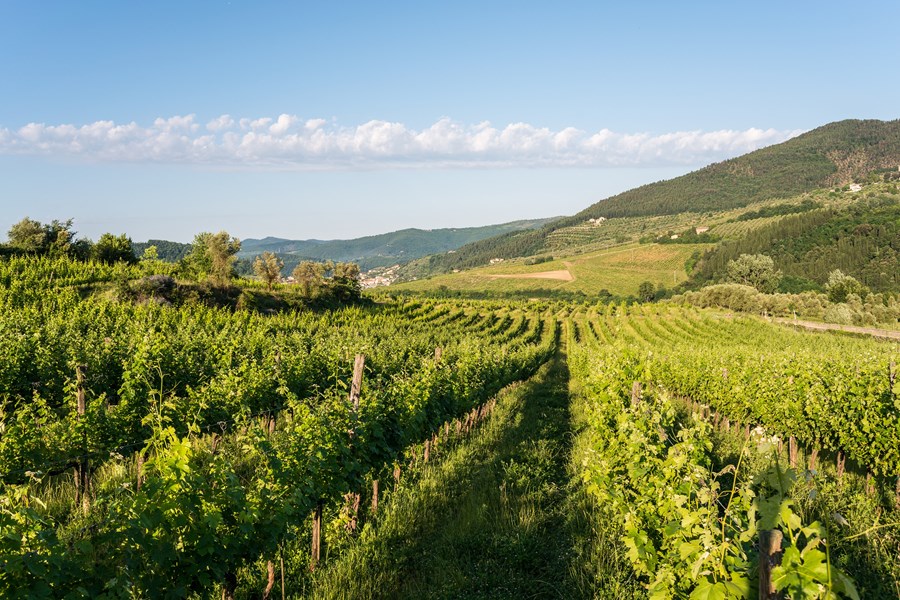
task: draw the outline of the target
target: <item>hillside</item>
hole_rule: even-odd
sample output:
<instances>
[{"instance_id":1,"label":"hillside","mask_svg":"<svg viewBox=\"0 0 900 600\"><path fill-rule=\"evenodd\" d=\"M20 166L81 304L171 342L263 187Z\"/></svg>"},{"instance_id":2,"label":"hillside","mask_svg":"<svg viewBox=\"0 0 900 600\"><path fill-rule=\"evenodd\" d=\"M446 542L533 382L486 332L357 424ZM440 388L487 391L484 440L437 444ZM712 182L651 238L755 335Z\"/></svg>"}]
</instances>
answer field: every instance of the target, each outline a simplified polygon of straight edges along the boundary
<instances>
[{"instance_id":1,"label":"hillside","mask_svg":"<svg viewBox=\"0 0 900 600\"><path fill-rule=\"evenodd\" d=\"M866 186L858 199L848 206L835 208L830 207L772 219L758 219L766 222L756 229L748 230L741 236L718 245L700 260L694 279L698 284L721 279L728 262L744 254L766 254L774 259L776 267L785 274L780 291L800 291L806 289L821 289L833 269L840 269L846 274L851 275L876 292L900 291L900 197L895 186L882 185Z\"/></svg>"},{"instance_id":2,"label":"hillside","mask_svg":"<svg viewBox=\"0 0 900 600\"><path fill-rule=\"evenodd\" d=\"M658 292L689 289L724 280L727 263L743 254L766 254L784 274L779 292L822 291L831 271L838 269L854 277L875 292L900 292L900 194L892 172L885 181L863 185L855 192L848 187L815 190L792 198L761 201L743 208L709 213L613 218L596 225L558 229L550 235L542 255L490 261L494 264L409 280L390 289L467 296L546 297L575 296L602 297L607 293L617 296L635 296L641 283L651 283ZM432 257L408 265L407 274L425 271ZM483 247L504 238L496 238L478 243ZM699 236L695 231L700 225L707 229Z\"/></svg>"},{"instance_id":3,"label":"hillside","mask_svg":"<svg viewBox=\"0 0 900 600\"><path fill-rule=\"evenodd\" d=\"M432 254L444 253L483 239L541 227L555 219L544 219L522 220L503 224L478 227L425 230L411 228L388 233L346 240L291 240L279 238L249 239L243 240L239 258L250 259L265 251L276 252L285 262L285 270L289 272L294 265L302 260L327 260L356 262L364 270L411 260Z\"/></svg>"},{"instance_id":4,"label":"hillside","mask_svg":"<svg viewBox=\"0 0 900 600\"><path fill-rule=\"evenodd\" d=\"M585 253L534 264L519 259L501 262L493 265L390 286L387 290L459 295L468 297L545 298L594 298L608 296L636 296L640 283L651 282L655 289L671 288L688 280L685 265L696 251L700 253L712 246L707 244L628 244L613 248Z\"/></svg>"},{"instance_id":5,"label":"hillside","mask_svg":"<svg viewBox=\"0 0 900 600\"><path fill-rule=\"evenodd\" d=\"M671 180L642 186L594 204L571 218L573 222L599 217L615 217L672 214L688 211L696 212L715 211L745 206L757 201L773 198L788 198L813 189L840 185L866 177L870 171L900 166L900 121L847 120L823 126L780 144L767 147L733 159L713 164L699 170Z\"/></svg>"},{"instance_id":6,"label":"hillside","mask_svg":"<svg viewBox=\"0 0 900 600\"><path fill-rule=\"evenodd\" d=\"M863 180L873 171L895 169L900 165L900 121L848 120L825 125L790 140L732 159L711 165L680 177L639 187L598 202L573 216L558 220L532 231L511 232L499 237L482 240L459 249L455 254L430 257L427 264L419 263L415 275L444 272L487 264L491 258L510 258L539 254L550 250L564 251L566 235L558 235L557 231L583 227L591 219L603 217L611 221L639 217L660 217L694 212L696 220L706 213L739 208L766 200L789 198L817 188L825 188ZM591 238L578 231L574 246L589 243Z\"/></svg>"},{"instance_id":7,"label":"hillside","mask_svg":"<svg viewBox=\"0 0 900 600\"><path fill-rule=\"evenodd\" d=\"M191 244L175 242L165 240L151 239L146 242L136 242L132 244L133 250L137 257L141 257L147 248L151 246L155 246L157 250L157 257L162 260L168 262L177 262L189 254L192 248Z\"/></svg>"}]
</instances>

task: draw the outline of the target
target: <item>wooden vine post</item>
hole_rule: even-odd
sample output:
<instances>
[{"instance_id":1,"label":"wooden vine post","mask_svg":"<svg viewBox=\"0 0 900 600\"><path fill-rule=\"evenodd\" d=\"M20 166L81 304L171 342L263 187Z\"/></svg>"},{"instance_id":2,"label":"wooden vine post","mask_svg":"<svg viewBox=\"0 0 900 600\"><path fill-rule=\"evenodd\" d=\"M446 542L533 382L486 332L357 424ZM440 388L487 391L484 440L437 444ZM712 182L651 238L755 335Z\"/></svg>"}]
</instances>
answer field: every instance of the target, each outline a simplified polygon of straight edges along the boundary
<instances>
[{"instance_id":1,"label":"wooden vine post","mask_svg":"<svg viewBox=\"0 0 900 600\"><path fill-rule=\"evenodd\" d=\"M631 393L631 406L633 407L637 406L640 402L642 397L642 387L639 381L634 381L632 386Z\"/></svg>"},{"instance_id":2,"label":"wooden vine post","mask_svg":"<svg viewBox=\"0 0 900 600\"><path fill-rule=\"evenodd\" d=\"M353 373L349 395L349 400L352 406L352 419L354 426L358 417L361 388L365 363L365 357L362 353L355 356ZM355 532L357 526L359 509L361 500L359 492L350 492L347 496L348 510L350 518L346 528L351 532ZM355 430L351 429L351 439L355 434Z\"/></svg>"},{"instance_id":3,"label":"wooden vine post","mask_svg":"<svg viewBox=\"0 0 900 600\"><path fill-rule=\"evenodd\" d=\"M843 475L845 470L845 464L846 458L843 451L838 451L837 456L836 463L836 467L838 483L841 484Z\"/></svg>"},{"instance_id":4,"label":"wooden vine post","mask_svg":"<svg viewBox=\"0 0 900 600\"><path fill-rule=\"evenodd\" d=\"M313 515L312 540L311 561L310 570L313 571L320 560L321 552L321 541L323 505L323 500L319 500Z\"/></svg>"},{"instance_id":5,"label":"wooden vine post","mask_svg":"<svg viewBox=\"0 0 900 600\"><path fill-rule=\"evenodd\" d=\"M772 574L772 570L781 563L783 533L779 530L760 530L759 545L759 600L773 600L782 597L776 592Z\"/></svg>"},{"instance_id":6,"label":"wooden vine post","mask_svg":"<svg viewBox=\"0 0 900 600\"><path fill-rule=\"evenodd\" d=\"M439 346L435 348L434 355L434 361L437 363L441 361L442 353L442 347Z\"/></svg>"},{"instance_id":7,"label":"wooden vine post","mask_svg":"<svg viewBox=\"0 0 900 600\"><path fill-rule=\"evenodd\" d=\"M269 436L274 435L277 425L277 420L278 410L267 413L267 429ZM277 349L274 357L276 376L280 378L282 372L281 367L281 351Z\"/></svg>"},{"instance_id":8,"label":"wooden vine post","mask_svg":"<svg viewBox=\"0 0 900 600\"><path fill-rule=\"evenodd\" d=\"M84 431L82 441L82 452L76 472L76 503L80 501L84 512L87 513L90 507L89 492L89 460L87 454L87 446L86 431ZM85 382L87 365L76 365L76 403L77 417L80 422L84 418L86 411L86 401Z\"/></svg>"},{"instance_id":9,"label":"wooden vine post","mask_svg":"<svg viewBox=\"0 0 900 600\"><path fill-rule=\"evenodd\" d=\"M365 362L365 356L361 354L356 354L349 398L352 405L354 413L358 413L361 387L363 375L363 371Z\"/></svg>"},{"instance_id":10,"label":"wooden vine post","mask_svg":"<svg viewBox=\"0 0 900 600\"><path fill-rule=\"evenodd\" d=\"M789 438L789 463L791 468L796 468L798 464L798 445L795 436L791 435Z\"/></svg>"},{"instance_id":11,"label":"wooden vine post","mask_svg":"<svg viewBox=\"0 0 900 600\"><path fill-rule=\"evenodd\" d=\"M142 485L143 479L143 472L144 458L142 450L138 450L136 456L136 490L140 491Z\"/></svg>"},{"instance_id":12,"label":"wooden vine post","mask_svg":"<svg viewBox=\"0 0 900 600\"><path fill-rule=\"evenodd\" d=\"M267 584L264 590L263 595L263 600L268 600L268 599L275 584L275 569L274 562L270 559L267 563Z\"/></svg>"}]
</instances>

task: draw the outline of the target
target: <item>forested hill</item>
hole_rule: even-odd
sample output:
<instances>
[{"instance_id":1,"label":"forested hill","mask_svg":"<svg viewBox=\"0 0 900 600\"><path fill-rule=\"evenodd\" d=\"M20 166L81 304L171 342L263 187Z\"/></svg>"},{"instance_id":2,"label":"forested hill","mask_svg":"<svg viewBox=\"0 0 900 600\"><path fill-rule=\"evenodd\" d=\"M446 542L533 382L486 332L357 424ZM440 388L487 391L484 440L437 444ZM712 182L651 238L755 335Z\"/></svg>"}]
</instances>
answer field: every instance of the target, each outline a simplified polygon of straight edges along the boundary
<instances>
[{"instance_id":1,"label":"forested hill","mask_svg":"<svg viewBox=\"0 0 900 600\"><path fill-rule=\"evenodd\" d=\"M824 209L788 216L751 231L744 237L719 244L702 258L695 273L695 279L699 284L721 279L729 261L737 259L743 254L764 254L773 258L776 266L784 275L780 291L797 292L807 289L822 289L834 268L852 276L875 292L900 291L900 206L896 186L891 186L892 193L874 193L842 210Z\"/></svg>"},{"instance_id":2,"label":"forested hill","mask_svg":"<svg viewBox=\"0 0 900 600\"><path fill-rule=\"evenodd\" d=\"M785 142L709 166L677 178L645 185L598 202L573 216L554 221L537 230L513 232L460 247L455 254L431 256L425 268L430 272L444 272L486 264L492 257L511 258L536 254L546 251L548 236L556 230L581 224L592 218L636 217L722 211L742 207L762 200L793 197L813 189L830 187L864 179L872 172L881 169L896 170L900 162L900 121L846 120L825 125Z\"/></svg>"},{"instance_id":3,"label":"forested hill","mask_svg":"<svg viewBox=\"0 0 900 600\"><path fill-rule=\"evenodd\" d=\"M156 247L158 258L168 262L176 262L187 256L191 252L192 245L190 244L169 241L156 239L151 239L146 242L134 242L132 246L134 253L137 257L141 257L148 247L152 246Z\"/></svg>"},{"instance_id":4,"label":"forested hill","mask_svg":"<svg viewBox=\"0 0 900 600\"><path fill-rule=\"evenodd\" d=\"M596 203L570 218L573 223L591 218L658 215L725 210L744 206L760 200L791 197L813 189L845 184L866 176L872 170L900 166L900 121L845 120L820 127L783 143L767 147L739 157L711 165L680 177L639 187Z\"/></svg>"}]
</instances>

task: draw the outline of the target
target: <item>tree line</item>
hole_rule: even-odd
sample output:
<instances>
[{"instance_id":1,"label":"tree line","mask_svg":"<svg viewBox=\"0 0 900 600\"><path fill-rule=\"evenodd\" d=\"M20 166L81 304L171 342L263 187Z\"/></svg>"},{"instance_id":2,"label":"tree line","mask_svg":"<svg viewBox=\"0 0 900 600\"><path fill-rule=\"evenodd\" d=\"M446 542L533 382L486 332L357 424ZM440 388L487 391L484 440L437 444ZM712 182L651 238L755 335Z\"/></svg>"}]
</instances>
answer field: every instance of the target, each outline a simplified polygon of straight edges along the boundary
<instances>
[{"instance_id":1,"label":"tree line","mask_svg":"<svg viewBox=\"0 0 900 600\"><path fill-rule=\"evenodd\" d=\"M238 276L236 269L237 255L241 248L241 241L225 231L198 233L190 245L181 245L181 257L168 267L156 244L140 244L143 252L139 258L135 252L135 245L126 234L115 235L106 232L95 242L86 238L78 238L72 228L73 220L54 220L47 224L25 217L9 229L6 244L0 244L0 256L22 255L65 256L82 261L96 261L108 264L121 262L132 265L142 265L146 274L166 273L185 279L220 286L229 286ZM343 301L357 300L361 296L360 269L354 262L302 261L292 270L288 282L295 283L299 292L306 298L313 299L328 297ZM252 264L252 271L270 292L283 278L284 262L273 253L267 251L256 257ZM164 248L166 254L172 249Z\"/></svg>"},{"instance_id":2,"label":"tree line","mask_svg":"<svg viewBox=\"0 0 900 600\"><path fill-rule=\"evenodd\" d=\"M785 274L779 289L786 292L823 289L833 271L838 268L878 292L897 291L900 282L897 275L900 271L900 205L895 198L884 196L861 201L843 210L821 209L784 217L780 220L749 232L742 239L724 242L705 254L698 263L694 278L696 282L703 283L720 279L727 270L729 263L744 255L766 254L775 258L775 266Z\"/></svg>"}]
</instances>

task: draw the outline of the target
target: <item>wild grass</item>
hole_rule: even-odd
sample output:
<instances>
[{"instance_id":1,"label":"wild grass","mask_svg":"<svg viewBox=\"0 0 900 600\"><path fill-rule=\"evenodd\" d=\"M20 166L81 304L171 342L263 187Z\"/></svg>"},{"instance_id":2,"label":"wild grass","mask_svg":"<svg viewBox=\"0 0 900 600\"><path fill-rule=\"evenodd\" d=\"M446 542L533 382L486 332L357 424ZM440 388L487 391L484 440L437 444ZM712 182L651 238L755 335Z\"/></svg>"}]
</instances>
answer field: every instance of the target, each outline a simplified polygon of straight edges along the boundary
<instances>
[{"instance_id":1,"label":"wild grass","mask_svg":"<svg viewBox=\"0 0 900 600\"><path fill-rule=\"evenodd\" d=\"M466 440L431 462L418 474L404 478L378 514L340 555L316 571L303 595L312 598L578 598L604 597L631 596L628 586L605 585L597 588L597 578L607 575L607 569L621 566L617 560L609 561L603 553L617 542L608 523L602 520L573 475L573 433L569 416L568 370L562 354L543 367L533 379L502 391L492 416Z\"/></svg>"}]
</instances>

